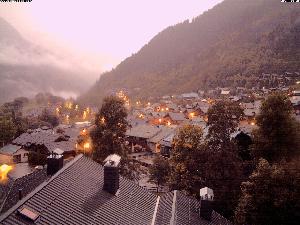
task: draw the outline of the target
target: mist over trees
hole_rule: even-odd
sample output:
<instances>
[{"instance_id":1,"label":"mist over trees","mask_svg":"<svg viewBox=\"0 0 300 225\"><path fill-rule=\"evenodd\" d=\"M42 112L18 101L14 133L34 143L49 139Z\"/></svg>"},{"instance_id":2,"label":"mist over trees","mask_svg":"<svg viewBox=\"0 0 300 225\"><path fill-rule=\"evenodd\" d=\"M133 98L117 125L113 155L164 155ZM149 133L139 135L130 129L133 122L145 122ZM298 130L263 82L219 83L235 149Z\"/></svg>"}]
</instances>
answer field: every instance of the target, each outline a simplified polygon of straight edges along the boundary
<instances>
[{"instance_id":1,"label":"mist over trees","mask_svg":"<svg viewBox=\"0 0 300 225\"><path fill-rule=\"evenodd\" d=\"M51 92L67 98L71 96L75 97L87 90L92 81L91 79L87 79L87 77L95 77L98 72L92 71L82 68L80 63L71 62L74 58L70 53L66 58L64 51L60 49L53 49L48 46L39 46L23 37L14 27L2 18L0 16L0 31L1 35L0 40L0 104L10 101L19 96L32 97L39 92Z\"/></svg>"},{"instance_id":2,"label":"mist over trees","mask_svg":"<svg viewBox=\"0 0 300 225\"><path fill-rule=\"evenodd\" d=\"M254 141L244 140L250 148L244 149L231 135L237 128L238 122L243 116L242 110L234 103L223 101L218 102L211 107L208 112L209 130L205 137L201 128L196 126L186 125L179 129L173 141L171 158L169 160L169 167L165 166L165 173L157 175L159 169L164 165L159 159L155 160L150 173L151 177L158 179L167 177L166 182L171 189L182 190L198 198L200 188L207 186L214 190L214 209L237 224L251 224L255 225L264 224L297 224L300 217L300 176L299 159L300 155L299 140L300 136L299 123L292 117L291 102L284 94L275 93L267 98L261 106L261 113L256 119L258 127L251 136Z\"/></svg>"},{"instance_id":3,"label":"mist over trees","mask_svg":"<svg viewBox=\"0 0 300 225\"><path fill-rule=\"evenodd\" d=\"M112 90L123 88L130 90L130 95L135 97L160 96L185 92L196 91L201 88L205 89L220 86L237 86L248 87L252 79L264 73L275 73L279 74L287 71L292 72L300 71L300 49L298 44L300 24L299 4L284 4L279 1L267 0L254 0L250 1L238 0L226 0L210 10L195 18L190 23L188 20L173 26L168 27L157 35L137 53L126 59L110 72L103 74L97 83L93 86L89 92L82 96L81 100L97 104Z\"/></svg>"}]
</instances>

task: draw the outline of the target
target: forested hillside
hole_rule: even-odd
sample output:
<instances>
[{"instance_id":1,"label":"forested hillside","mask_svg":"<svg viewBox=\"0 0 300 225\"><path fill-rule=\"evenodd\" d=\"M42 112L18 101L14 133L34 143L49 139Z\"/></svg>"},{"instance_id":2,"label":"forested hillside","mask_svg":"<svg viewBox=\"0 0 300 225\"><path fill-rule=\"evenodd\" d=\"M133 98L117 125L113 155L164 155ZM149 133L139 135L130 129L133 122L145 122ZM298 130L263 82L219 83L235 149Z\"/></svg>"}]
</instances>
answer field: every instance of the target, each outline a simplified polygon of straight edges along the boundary
<instances>
[{"instance_id":1,"label":"forested hillside","mask_svg":"<svg viewBox=\"0 0 300 225\"><path fill-rule=\"evenodd\" d=\"M178 93L217 86L238 85L238 83L228 82L231 77L246 77L257 76L263 73L279 73L287 71L293 72L300 71L300 4L282 3L278 0L253 0L249 1L239 0L226 0L191 21L187 21L167 28L157 35L137 53L126 59L113 70L102 75L90 91L81 97L81 101L98 104L104 96L119 88L125 88L129 90L131 96L144 97Z\"/></svg>"}]
</instances>

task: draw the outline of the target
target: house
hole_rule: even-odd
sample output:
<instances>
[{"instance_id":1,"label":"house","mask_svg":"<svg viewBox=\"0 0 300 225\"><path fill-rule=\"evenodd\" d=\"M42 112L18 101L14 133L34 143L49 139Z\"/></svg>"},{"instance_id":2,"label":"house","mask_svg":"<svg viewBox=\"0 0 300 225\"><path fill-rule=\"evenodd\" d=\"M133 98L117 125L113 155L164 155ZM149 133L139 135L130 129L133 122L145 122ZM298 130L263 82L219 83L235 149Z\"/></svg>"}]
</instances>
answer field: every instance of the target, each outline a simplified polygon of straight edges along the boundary
<instances>
[{"instance_id":1,"label":"house","mask_svg":"<svg viewBox=\"0 0 300 225\"><path fill-rule=\"evenodd\" d=\"M228 96L230 94L230 90L223 90L225 89L221 90L221 95L226 96Z\"/></svg>"},{"instance_id":2,"label":"house","mask_svg":"<svg viewBox=\"0 0 300 225\"><path fill-rule=\"evenodd\" d=\"M31 192L39 185L43 182L48 178L45 167L44 169L38 169L30 172L26 174L22 174L21 176L14 176L9 174L9 180L5 183L0 183L0 214L4 213L5 212L17 203L20 199L24 197ZM19 168L14 168L13 170L17 170Z\"/></svg>"},{"instance_id":3,"label":"house","mask_svg":"<svg viewBox=\"0 0 300 225\"><path fill-rule=\"evenodd\" d=\"M143 151L148 150L150 150L148 146L148 140L158 134L161 130L162 129L158 126L155 126L147 124L141 124L143 125L138 125L127 130L126 132L127 140L129 143L133 152Z\"/></svg>"},{"instance_id":4,"label":"house","mask_svg":"<svg viewBox=\"0 0 300 225\"><path fill-rule=\"evenodd\" d=\"M9 144L0 149L0 164L7 164L18 163L27 162L28 160L28 151L27 151L20 146L18 145Z\"/></svg>"},{"instance_id":5,"label":"house","mask_svg":"<svg viewBox=\"0 0 300 225\"><path fill-rule=\"evenodd\" d=\"M190 92L192 93L185 93L181 95L182 98L186 100L190 100L199 99L199 97L198 93Z\"/></svg>"},{"instance_id":6,"label":"house","mask_svg":"<svg viewBox=\"0 0 300 225\"><path fill-rule=\"evenodd\" d=\"M290 100L294 107L295 106L300 105L300 90L296 90L298 91L293 91L293 94L291 98L290 96Z\"/></svg>"},{"instance_id":7,"label":"house","mask_svg":"<svg viewBox=\"0 0 300 225\"><path fill-rule=\"evenodd\" d=\"M246 118L251 119L255 118L255 115L256 117L259 113L259 109L252 109L246 108L248 109L244 109L244 114Z\"/></svg>"},{"instance_id":8,"label":"house","mask_svg":"<svg viewBox=\"0 0 300 225\"><path fill-rule=\"evenodd\" d=\"M49 154L53 151L58 148L64 151L63 155L66 157L75 155L77 138L79 134L79 130L71 128L65 129L63 134L55 132L54 130L50 129L44 130L46 129L38 129L29 131L20 135L20 136L13 140L12 144L22 146L25 150L30 151L37 151L42 148L43 154Z\"/></svg>"},{"instance_id":9,"label":"house","mask_svg":"<svg viewBox=\"0 0 300 225\"><path fill-rule=\"evenodd\" d=\"M164 157L169 157L171 156L171 152L173 139L175 135L175 133L172 133L160 141L160 151L161 155L166 156Z\"/></svg>"},{"instance_id":10,"label":"house","mask_svg":"<svg viewBox=\"0 0 300 225\"><path fill-rule=\"evenodd\" d=\"M159 153L160 151L160 146L161 148L160 141L161 141L168 136L173 133L175 133L176 125L175 127L167 126L162 126L160 132L159 132L154 136L147 141L148 142L148 146L153 153Z\"/></svg>"},{"instance_id":11,"label":"house","mask_svg":"<svg viewBox=\"0 0 300 225\"><path fill-rule=\"evenodd\" d=\"M108 156L103 166L82 155L78 155L77 157L57 172L47 181L43 183L0 217L0 224L82 224L95 224L110 225L114 224L127 225L198 225L202 224L207 225L230 225L230 222L212 209L212 203L213 199L205 199L205 196L199 201L192 197L188 197L182 192L175 190L160 196L153 194L146 189L131 181L119 175L120 156L114 155Z\"/></svg>"},{"instance_id":12,"label":"house","mask_svg":"<svg viewBox=\"0 0 300 225\"><path fill-rule=\"evenodd\" d=\"M186 120L185 115L182 113L176 113L171 112L167 113L164 117L164 120L170 122L172 124L176 124L176 125L180 124Z\"/></svg>"}]
</instances>

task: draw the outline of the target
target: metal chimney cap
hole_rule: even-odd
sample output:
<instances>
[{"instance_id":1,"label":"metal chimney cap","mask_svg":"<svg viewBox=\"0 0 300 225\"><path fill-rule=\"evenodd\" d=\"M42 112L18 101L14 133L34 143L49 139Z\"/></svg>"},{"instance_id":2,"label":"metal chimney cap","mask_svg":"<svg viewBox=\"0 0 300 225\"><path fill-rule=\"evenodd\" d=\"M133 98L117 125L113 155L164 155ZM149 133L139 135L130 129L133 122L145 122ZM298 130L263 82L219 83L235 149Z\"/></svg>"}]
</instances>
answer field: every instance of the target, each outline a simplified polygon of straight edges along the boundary
<instances>
[{"instance_id":1,"label":"metal chimney cap","mask_svg":"<svg viewBox=\"0 0 300 225\"><path fill-rule=\"evenodd\" d=\"M107 167L118 167L120 163L121 159L121 157L120 156L116 154L111 154L113 155L109 155L104 161L104 166Z\"/></svg>"}]
</instances>

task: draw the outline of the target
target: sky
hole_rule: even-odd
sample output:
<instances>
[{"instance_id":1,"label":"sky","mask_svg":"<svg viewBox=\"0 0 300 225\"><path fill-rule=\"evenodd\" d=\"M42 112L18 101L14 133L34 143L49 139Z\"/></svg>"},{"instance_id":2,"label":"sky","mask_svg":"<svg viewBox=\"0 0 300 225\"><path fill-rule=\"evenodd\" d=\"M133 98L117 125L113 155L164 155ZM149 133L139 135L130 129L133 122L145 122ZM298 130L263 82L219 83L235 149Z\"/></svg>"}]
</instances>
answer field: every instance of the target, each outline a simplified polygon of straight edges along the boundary
<instances>
[{"instance_id":1,"label":"sky","mask_svg":"<svg viewBox=\"0 0 300 225\"><path fill-rule=\"evenodd\" d=\"M87 66L100 72L111 69L127 57L138 51L141 47L147 43L158 33L167 27L197 16L221 2L223 0L104 0L90 0L86 1L72 0L33 0L29 3L0 3L0 16L7 20L11 24L27 39L37 44L50 48L63 50L69 52L77 57L85 59L81 61Z\"/></svg>"}]
</instances>

